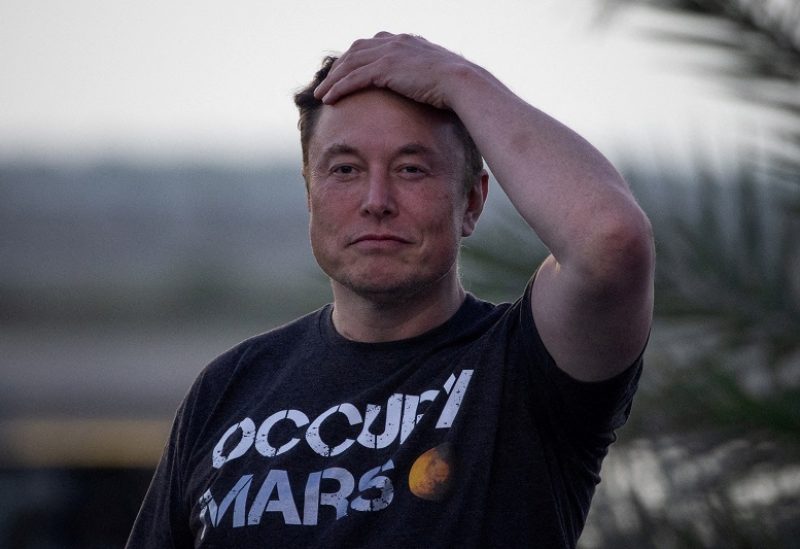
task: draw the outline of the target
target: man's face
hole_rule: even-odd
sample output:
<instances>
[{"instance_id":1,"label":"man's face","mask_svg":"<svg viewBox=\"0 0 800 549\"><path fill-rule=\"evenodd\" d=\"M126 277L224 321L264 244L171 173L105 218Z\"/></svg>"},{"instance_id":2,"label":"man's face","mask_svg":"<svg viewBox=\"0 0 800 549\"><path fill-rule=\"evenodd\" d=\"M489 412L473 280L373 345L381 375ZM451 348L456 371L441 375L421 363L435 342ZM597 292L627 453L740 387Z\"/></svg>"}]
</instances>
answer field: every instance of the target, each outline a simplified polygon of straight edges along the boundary
<instances>
[{"instance_id":1,"label":"man's face","mask_svg":"<svg viewBox=\"0 0 800 549\"><path fill-rule=\"evenodd\" d=\"M306 176L309 184L310 236L315 259L336 285L372 299L395 299L423 291L448 277L455 277L457 253L460 238L471 233L480 210L474 211L475 194L463 190L463 151L446 117L441 113L386 91L368 90L344 98L332 106L323 106L309 145L309 156Z\"/></svg>"}]
</instances>

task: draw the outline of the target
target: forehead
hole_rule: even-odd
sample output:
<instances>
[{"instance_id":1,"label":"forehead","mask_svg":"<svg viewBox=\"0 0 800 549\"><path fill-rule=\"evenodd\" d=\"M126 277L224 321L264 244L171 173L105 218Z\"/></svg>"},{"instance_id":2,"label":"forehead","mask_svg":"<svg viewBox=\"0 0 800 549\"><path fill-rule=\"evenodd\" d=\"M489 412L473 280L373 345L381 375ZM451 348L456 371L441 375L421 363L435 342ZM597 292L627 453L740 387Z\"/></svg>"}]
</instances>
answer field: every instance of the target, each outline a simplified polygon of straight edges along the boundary
<instances>
[{"instance_id":1,"label":"forehead","mask_svg":"<svg viewBox=\"0 0 800 549\"><path fill-rule=\"evenodd\" d=\"M343 98L335 104L322 106L309 145L310 159L334 147L346 146L363 153L398 150L411 144L421 145L437 154L456 162L460 160L461 153L450 117L443 111L415 102L389 91L370 89Z\"/></svg>"}]
</instances>

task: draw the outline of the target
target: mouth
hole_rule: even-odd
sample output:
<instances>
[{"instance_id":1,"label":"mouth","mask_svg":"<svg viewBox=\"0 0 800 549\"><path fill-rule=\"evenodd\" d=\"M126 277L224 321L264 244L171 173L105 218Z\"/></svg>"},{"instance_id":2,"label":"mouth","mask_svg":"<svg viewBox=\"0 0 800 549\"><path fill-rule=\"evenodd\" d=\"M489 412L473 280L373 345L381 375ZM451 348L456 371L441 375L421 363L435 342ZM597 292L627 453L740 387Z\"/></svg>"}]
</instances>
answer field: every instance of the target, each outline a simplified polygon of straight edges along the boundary
<instances>
[{"instance_id":1,"label":"mouth","mask_svg":"<svg viewBox=\"0 0 800 549\"><path fill-rule=\"evenodd\" d=\"M406 248L412 242L404 237L393 234L387 234L369 233L367 234L359 235L350 242L350 246L357 250L361 253L372 254L394 253Z\"/></svg>"},{"instance_id":2,"label":"mouth","mask_svg":"<svg viewBox=\"0 0 800 549\"><path fill-rule=\"evenodd\" d=\"M402 237L391 234L364 234L352 239L351 244L366 243L393 243L409 244L410 241Z\"/></svg>"}]
</instances>

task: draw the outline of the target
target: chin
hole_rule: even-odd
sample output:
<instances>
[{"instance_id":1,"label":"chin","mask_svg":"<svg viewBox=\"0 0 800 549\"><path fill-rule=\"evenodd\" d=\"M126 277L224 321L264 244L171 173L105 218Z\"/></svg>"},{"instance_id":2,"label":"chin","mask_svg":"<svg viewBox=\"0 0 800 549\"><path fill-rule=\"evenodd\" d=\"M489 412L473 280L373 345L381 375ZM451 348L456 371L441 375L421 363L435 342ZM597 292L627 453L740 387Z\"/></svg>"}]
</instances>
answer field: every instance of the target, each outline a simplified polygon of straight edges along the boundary
<instances>
[{"instance_id":1,"label":"chin","mask_svg":"<svg viewBox=\"0 0 800 549\"><path fill-rule=\"evenodd\" d=\"M377 303L395 303L407 301L425 290L428 285L421 282L413 281L385 283L373 281L366 283L354 283L351 281L343 285L348 288L351 292L361 297Z\"/></svg>"},{"instance_id":2,"label":"chin","mask_svg":"<svg viewBox=\"0 0 800 549\"><path fill-rule=\"evenodd\" d=\"M385 277L376 276L373 272L372 276L332 278L337 283L356 295L374 302L385 304L406 302L428 292L435 291L448 276L451 271L447 270L443 273L428 273L427 276L416 273L407 277L399 277L395 272Z\"/></svg>"}]
</instances>

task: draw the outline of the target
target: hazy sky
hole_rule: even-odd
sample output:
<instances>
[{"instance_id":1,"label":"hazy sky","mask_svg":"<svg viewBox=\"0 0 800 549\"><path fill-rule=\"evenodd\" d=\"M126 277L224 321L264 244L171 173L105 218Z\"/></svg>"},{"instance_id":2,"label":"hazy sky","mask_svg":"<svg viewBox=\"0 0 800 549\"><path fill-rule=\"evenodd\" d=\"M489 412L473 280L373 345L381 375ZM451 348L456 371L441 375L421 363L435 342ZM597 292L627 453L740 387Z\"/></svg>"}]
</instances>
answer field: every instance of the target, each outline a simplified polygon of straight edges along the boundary
<instances>
[{"instance_id":1,"label":"hazy sky","mask_svg":"<svg viewBox=\"0 0 800 549\"><path fill-rule=\"evenodd\" d=\"M680 143L687 130L709 132L726 121L731 108L680 64L687 53L637 36L649 19L641 10L627 12L610 27L595 24L600 0L552 0L364 1L240 0L224 1L0 0L0 160L19 156L85 158L108 155L168 159L174 156L258 161L275 154L298 156L296 115L291 99L292 91L309 80L324 53L345 50L354 39L383 30L421 34L487 67L528 101L568 123L605 150L626 144L655 148L666 139Z\"/></svg>"}]
</instances>

